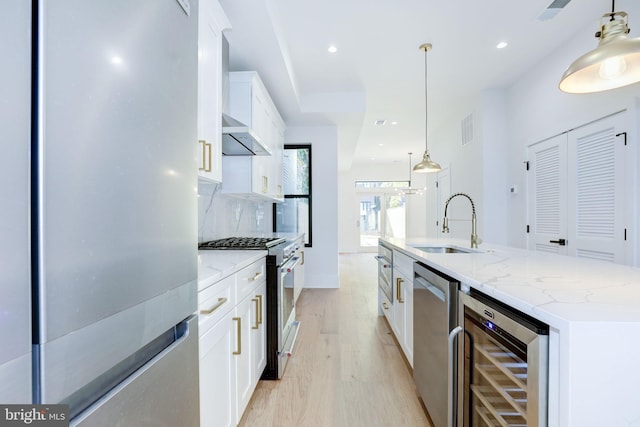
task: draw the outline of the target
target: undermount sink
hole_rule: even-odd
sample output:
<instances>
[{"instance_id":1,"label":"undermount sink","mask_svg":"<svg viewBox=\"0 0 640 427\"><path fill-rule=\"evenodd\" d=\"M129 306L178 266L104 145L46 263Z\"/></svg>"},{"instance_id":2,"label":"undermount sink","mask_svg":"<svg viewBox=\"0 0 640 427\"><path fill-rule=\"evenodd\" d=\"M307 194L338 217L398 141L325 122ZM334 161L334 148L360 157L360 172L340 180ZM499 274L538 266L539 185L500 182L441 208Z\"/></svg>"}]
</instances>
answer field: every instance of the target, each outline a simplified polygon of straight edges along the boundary
<instances>
[{"instance_id":1,"label":"undermount sink","mask_svg":"<svg viewBox=\"0 0 640 427\"><path fill-rule=\"evenodd\" d=\"M477 251L470 249L464 249L456 247L448 246L412 246L413 248L424 252L431 253L474 253Z\"/></svg>"}]
</instances>

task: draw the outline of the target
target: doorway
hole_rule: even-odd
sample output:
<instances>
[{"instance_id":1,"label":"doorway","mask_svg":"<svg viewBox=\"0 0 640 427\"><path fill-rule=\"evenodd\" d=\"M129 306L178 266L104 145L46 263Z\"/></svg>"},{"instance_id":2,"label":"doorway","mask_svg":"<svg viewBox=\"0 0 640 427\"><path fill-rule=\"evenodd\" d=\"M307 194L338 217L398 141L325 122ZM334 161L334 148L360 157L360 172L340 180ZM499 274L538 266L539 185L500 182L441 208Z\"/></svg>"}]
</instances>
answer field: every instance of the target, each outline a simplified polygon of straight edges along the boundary
<instances>
[{"instance_id":1,"label":"doorway","mask_svg":"<svg viewBox=\"0 0 640 427\"><path fill-rule=\"evenodd\" d=\"M404 239L406 236L406 202L404 194L395 190L382 191L378 190L369 192L358 192L358 201L359 217L358 221L359 231L359 252L377 252L378 238L400 238Z\"/></svg>"}]
</instances>

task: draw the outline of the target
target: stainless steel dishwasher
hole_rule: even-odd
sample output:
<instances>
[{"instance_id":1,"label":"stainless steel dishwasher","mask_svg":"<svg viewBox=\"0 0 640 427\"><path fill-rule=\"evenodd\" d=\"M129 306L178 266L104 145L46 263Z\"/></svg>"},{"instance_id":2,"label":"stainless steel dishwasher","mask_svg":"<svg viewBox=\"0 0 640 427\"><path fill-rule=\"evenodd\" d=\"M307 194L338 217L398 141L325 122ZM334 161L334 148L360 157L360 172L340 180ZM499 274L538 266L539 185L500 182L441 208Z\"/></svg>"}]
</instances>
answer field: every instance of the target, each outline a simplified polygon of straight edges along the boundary
<instances>
[{"instance_id":1,"label":"stainless steel dishwasher","mask_svg":"<svg viewBox=\"0 0 640 427\"><path fill-rule=\"evenodd\" d=\"M414 266L414 382L435 427L446 427L457 410L454 401L448 397L456 395L457 374L448 361L456 359L457 346L449 344L449 334L457 325L458 310L457 297L459 282L452 278L424 264L416 262Z\"/></svg>"}]
</instances>

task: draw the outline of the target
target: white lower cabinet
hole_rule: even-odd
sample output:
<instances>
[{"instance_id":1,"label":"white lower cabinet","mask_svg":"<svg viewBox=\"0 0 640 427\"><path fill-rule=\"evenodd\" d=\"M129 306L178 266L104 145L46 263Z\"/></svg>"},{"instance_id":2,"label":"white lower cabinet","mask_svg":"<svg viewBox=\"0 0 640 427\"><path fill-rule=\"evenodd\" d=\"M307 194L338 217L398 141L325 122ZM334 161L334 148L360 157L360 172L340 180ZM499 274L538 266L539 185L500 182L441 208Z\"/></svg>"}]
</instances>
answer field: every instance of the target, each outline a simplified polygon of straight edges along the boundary
<instances>
[{"instance_id":1,"label":"white lower cabinet","mask_svg":"<svg viewBox=\"0 0 640 427\"><path fill-rule=\"evenodd\" d=\"M252 307L255 307L253 320L251 330L252 340L252 365L255 369L253 376L256 382L259 380L266 366L266 326L265 322L266 308L266 282L263 282L252 296Z\"/></svg>"},{"instance_id":2,"label":"white lower cabinet","mask_svg":"<svg viewBox=\"0 0 640 427\"><path fill-rule=\"evenodd\" d=\"M200 328L200 395L201 427L235 426L239 423L266 364L266 289L265 260L262 259L199 292Z\"/></svg>"},{"instance_id":3,"label":"white lower cabinet","mask_svg":"<svg viewBox=\"0 0 640 427\"><path fill-rule=\"evenodd\" d=\"M232 354L235 350L236 342L236 332L232 320L233 312L230 312L221 320L204 334L200 336L200 402L201 426L219 426L232 427L236 426L235 383L235 360Z\"/></svg>"},{"instance_id":4,"label":"white lower cabinet","mask_svg":"<svg viewBox=\"0 0 640 427\"><path fill-rule=\"evenodd\" d=\"M252 382L252 368L250 324L251 318L251 305L250 296L241 301L235 309L235 314L232 320L236 329L236 345L233 354L236 370L236 417L237 423L241 418L243 413L251 397L253 391Z\"/></svg>"},{"instance_id":5,"label":"white lower cabinet","mask_svg":"<svg viewBox=\"0 0 640 427\"><path fill-rule=\"evenodd\" d=\"M380 293L380 297L381 301L380 301L382 312L390 325L391 325L392 329L395 327L393 326L394 320L394 308L390 301L384 293ZM395 335L395 329L394 332Z\"/></svg>"},{"instance_id":6,"label":"white lower cabinet","mask_svg":"<svg viewBox=\"0 0 640 427\"><path fill-rule=\"evenodd\" d=\"M413 368L413 266L414 260L400 252L394 250L393 257L393 287L394 295L392 327L397 340L401 347L409 363Z\"/></svg>"},{"instance_id":7,"label":"white lower cabinet","mask_svg":"<svg viewBox=\"0 0 640 427\"><path fill-rule=\"evenodd\" d=\"M304 242L300 240L296 249L294 256L300 257L300 262L294 270L294 307L301 293L304 288L305 274L305 261Z\"/></svg>"}]
</instances>

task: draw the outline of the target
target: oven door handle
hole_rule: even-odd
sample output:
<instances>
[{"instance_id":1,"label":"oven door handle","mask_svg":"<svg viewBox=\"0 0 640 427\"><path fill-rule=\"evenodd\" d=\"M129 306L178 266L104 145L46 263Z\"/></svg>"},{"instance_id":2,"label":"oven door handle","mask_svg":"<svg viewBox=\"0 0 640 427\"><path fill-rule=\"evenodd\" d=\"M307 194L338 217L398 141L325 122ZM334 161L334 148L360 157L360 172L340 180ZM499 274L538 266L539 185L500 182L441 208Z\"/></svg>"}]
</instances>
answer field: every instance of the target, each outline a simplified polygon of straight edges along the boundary
<instances>
[{"instance_id":1,"label":"oven door handle","mask_svg":"<svg viewBox=\"0 0 640 427\"><path fill-rule=\"evenodd\" d=\"M302 259L298 256L294 256L286 263L282 266L280 270L282 274L284 274L291 273L294 269L296 267L300 264L301 260Z\"/></svg>"},{"instance_id":2,"label":"oven door handle","mask_svg":"<svg viewBox=\"0 0 640 427\"><path fill-rule=\"evenodd\" d=\"M456 398L457 400L456 389L454 386L454 345L456 336L465 330L461 326L457 326L449 333L448 340L448 348L449 352L448 357L448 421L448 427L454 427L455 423L456 415L454 412L455 407L453 403Z\"/></svg>"},{"instance_id":3,"label":"oven door handle","mask_svg":"<svg viewBox=\"0 0 640 427\"><path fill-rule=\"evenodd\" d=\"M389 268L391 267L391 263L387 258L383 256L378 255L374 257L381 265L382 263L382 268Z\"/></svg>"}]
</instances>

